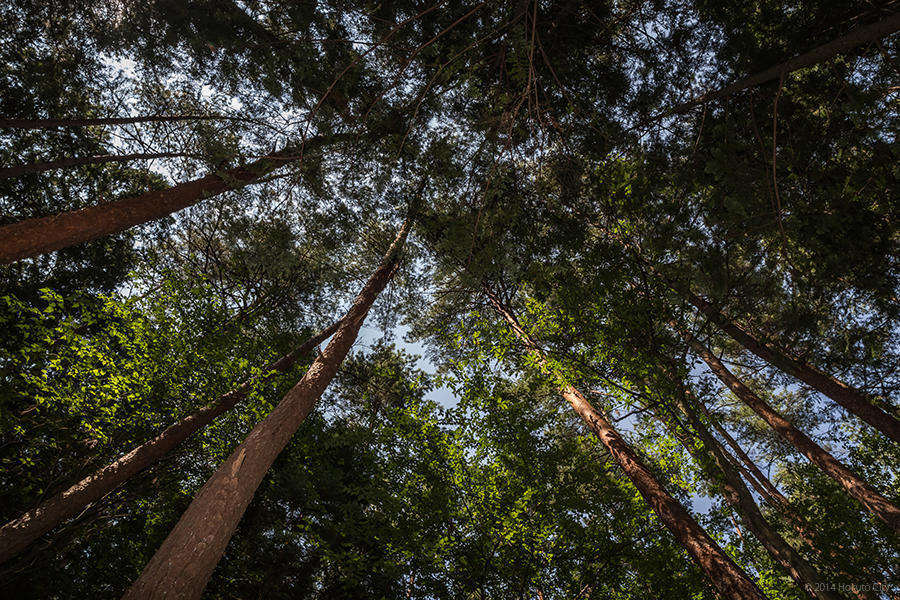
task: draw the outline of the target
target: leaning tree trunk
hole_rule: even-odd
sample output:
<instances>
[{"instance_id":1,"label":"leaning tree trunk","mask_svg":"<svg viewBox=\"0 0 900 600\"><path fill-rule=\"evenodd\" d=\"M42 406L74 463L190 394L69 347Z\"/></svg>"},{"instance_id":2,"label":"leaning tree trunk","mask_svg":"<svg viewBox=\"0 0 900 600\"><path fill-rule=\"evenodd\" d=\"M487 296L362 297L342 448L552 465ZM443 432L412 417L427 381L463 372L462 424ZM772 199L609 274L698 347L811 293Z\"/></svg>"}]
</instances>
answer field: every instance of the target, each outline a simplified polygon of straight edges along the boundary
<instances>
[{"instance_id":1,"label":"leaning tree trunk","mask_svg":"<svg viewBox=\"0 0 900 600\"><path fill-rule=\"evenodd\" d=\"M900 443L900 420L874 405L863 392L791 356L785 351L772 344L759 340L742 327L731 321L714 306L705 300L670 281L670 286L684 297L711 321L749 351L779 369L795 377L826 396L865 422L896 442Z\"/></svg>"},{"instance_id":2,"label":"leaning tree trunk","mask_svg":"<svg viewBox=\"0 0 900 600\"><path fill-rule=\"evenodd\" d=\"M44 534L66 520L79 514L84 507L100 499L117 488L133 476L155 463L195 433L242 401L259 378L251 378L213 402L197 410L166 429L157 436L138 446L119 458L0 528L0 563L10 559L22 552ZM263 369L264 373L273 371L286 372L301 357L323 342L336 331L339 325L340 320L305 342L296 349Z\"/></svg>"},{"instance_id":3,"label":"leaning tree trunk","mask_svg":"<svg viewBox=\"0 0 900 600\"><path fill-rule=\"evenodd\" d=\"M560 389L562 395L604 445L648 504L705 573L723 598L738 600L765 599L764 595L738 565L733 562L681 504L668 492L604 416L575 388L570 385L564 385ZM542 367L546 365L542 351L519 325L515 317L489 288L484 288L495 310L507 323L522 343L535 357Z\"/></svg>"},{"instance_id":4,"label":"leaning tree trunk","mask_svg":"<svg viewBox=\"0 0 900 600\"><path fill-rule=\"evenodd\" d=\"M139 577L124 595L125 599L180 599L199 598L257 488L274 461L292 437L332 379L356 338L366 316L374 301L390 280L397 266L397 259L411 225L407 219L380 265L369 279L342 321L336 333L322 354L315 360L301 380L288 392L271 413L252 430L241 444L206 482Z\"/></svg>"},{"instance_id":5,"label":"leaning tree trunk","mask_svg":"<svg viewBox=\"0 0 900 600\"><path fill-rule=\"evenodd\" d=\"M866 423L900 444L900 419L874 405L867 394L830 375L822 372L771 343L761 341L744 328L730 320L712 304L692 292L687 285L663 274L651 263L640 255L638 249L622 236L585 216L575 207L567 205L574 211L609 238L628 250L632 251L651 273L703 313L706 317L746 349L780 370L795 377L831 399Z\"/></svg>"},{"instance_id":6,"label":"leaning tree trunk","mask_svg":"<svg viewBox=\"0 0 900 600\"><path fill-rule=\"evenodd\" d=\"M138 153L119 155L112 154L78 157L21 165L0 169L0 179L18 177L29 174L45 172L46 171L85 165L95 165L113 162L128 162L136 160L167 158L199 157L195 154L176 152L160 152L158 153Z\"/></svg>"},{"instance_id":7,"label":"leaning tree trunk","mask_svg":"<svg viewBox=\"0 0 900 600\"><path fill-rule=\"evenodd\" d=\"M766 498L776 506L787 506L787 500L784 496L746 453L740 445L716 419L702 402L698 402L697 406L713 427L735 454L737 462L746 473L747 480L755 487L762 497Z\"/></svg>"},{"instance_id":8,"label":"leaning tree trunk","mask_svg":"<svg viewBox=\"0 0 900 600\"><path fill-rule=\"evenodd\" d=\"M765 70L737 81L718 90L707 93L697 98L677 105L657 116L654 120L666 116L684 113L702 104L720 99L763 83L777 79L790 72L817 64L853 48L879 39L900 30L900 13L895 12L871 24L857 27L840 37Z\"/></svg>"},{"instance_id":9,"label":"leaning tree trunk","mask_svg":"<svg viewBox=\"0 0 900 600\"><path fill-rule=\"evenodd\" d=\"M289 148L261 158L246 166L234 168L160 190L151 191L137 196L45 217L29 219L0 227L0 264L6 264L119 232L134 226L161 218L197 203L204 199L253 183L273 171L301 158L304 153L336 138L320 136L306 142L302 148Z\"/></svg>"},{"instance_id":10,"label":"leaning tree trunk","mask_svg":"<svg viewBox=\"0 0 900 600\"><path fill-rule=\"evenodd\" d=\"M686 417L723 476L723 485L726 501L740 512L747 527L772 557L791 577L802 591L819 600L840 600L840 596L826 589L819 589L814 584L825 580L778 532L771 527L762 514L750 491L726 457L724 449L705 426L696 411L685 397L676 397L675 404ZM690 451L689 443L685 447Z\"/></svg>"},{"instance_id":11,"label":"leaning tree trunk","mask_svg":"<svg viewBox=\"0 0 900 600\"><path fill-rule=\"evenodd\" d=\"M821 546L810 532L809 523L791 507L786 497L782 495L743 450L740 446L716 420L702 402L698 401L696 405L716 431L725 439L727 444L741 457L737 458L730 456L721 444L717 444L734 468L738 469L761 497L775 510L783 515L787 522L797 533L800 539L807 548L819 555L823 553ZM870 600L875 598L874 594L859 587L850 589L851 593L861 600ZM852 576L840 570L835 570L836 574L841 576L846 580L852 580ZM840 559L840 555L831 548L828 555L835 560ZM873 581L878 581L880 577L867 573L868 577Z\"/></svg>"},{"instance_id":12,"label":"leaning tree trunk","mask_svg":"<svg viewBox=\"0 0 900 600\"><path fill-rule=\"evenodd\" d=\"M682 333L693 349L703 360L717 377L740 399L786 440L836 482L852 497L861 503L873 514L900 534L900 509L890 502L869 484L817 444L783 417L732 374L725 366L709 349L692 338L687 333Z\"/></svg>"}]
</instances>

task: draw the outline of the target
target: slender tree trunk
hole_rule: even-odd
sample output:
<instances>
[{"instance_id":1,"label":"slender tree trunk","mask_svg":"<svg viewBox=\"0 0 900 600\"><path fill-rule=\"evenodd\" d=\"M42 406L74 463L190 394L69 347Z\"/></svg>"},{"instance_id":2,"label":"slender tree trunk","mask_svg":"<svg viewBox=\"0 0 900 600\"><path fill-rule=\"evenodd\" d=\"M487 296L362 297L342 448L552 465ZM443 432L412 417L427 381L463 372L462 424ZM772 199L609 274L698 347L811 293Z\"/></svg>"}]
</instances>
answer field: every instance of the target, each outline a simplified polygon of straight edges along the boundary
<instances>
[{"instance_id":1,"label":"slender tree trunk","mask_svg":"<svg viewBox=\"0 0 900 600\"><path fill-rule=\"evenodd\" d=\"M302 158L299 148L289 148L259 159L244 167L232 168L220 174L212 174L162 190L154 190L137 196L45 217L29 219L0 227L0 264L5 264L119 232L140 224L155 220L197 203L204 199L254 182L275 170ZM316 137L306 143L303 152L318 148L335 138Z\"/></svg>"},{"instance_id":2,"label":"slender tree trunk","mask_svg":"<svg viewBox=\"0 0 900 600\"><path fill-rule=\"evenodd\" d=\"M72 158L22 165L0 169L0 179L17 177L28 174L44 172L50 170L93 164L103 164L113 162L128 162L133 160L167 158L188 157L198 157L194 154L174 152L163 152L159 153L137 153L121 155L100 155Z\"/></svg>"},{"instance_id":3,"label":"slender tree trunk","mask_svg":"<svg viewBox=\"0 0 900 600\"><path fill-rule=\"evenodd\" d=\"M75 127L117 125L154 122L172 122L218 120L244 120L239 117L234 117L210 115L189 115L173 116L149 115L147 116L99 118L43 119L0 119L0 128L13 129L49 129L65 127Z\"/></svg>"},{"instance_id":4,"label":"slender tree trunk","mask_svg":"<svg viewBox=\"0 0 900 600\"><path fill-rule=\"evenodd\" d=\"M770 364L791 375L828 397L847 410L894 441L900 443L900 420L874 405L865 393L791 356L785 351L771 344L763 342L735 323L729 320L712 304L670 281L670 286L681 294L713 323L728 334L745 348Z\"/></svg>"},{"instance_id":5,"label":"slender tree trunk","mask_svg":"<svg viewBox=\"0 0 900 600\"><path fill-rule=\"evenodd\" d=\"M562 395L605 446L646 501L683 547L706 574L723 598L738 600L761 599L766 598L750 578L731 560L679 502L663 487L637 455L602 414L574 387L566 385L560 388ZM520 326L514 316L487 286L485 290L495 310L508 324L525 347L535 356L542 367L547 364L541 350Z\"/></svg>"},{"instance_id":6,"label":"slender tree trunk","mask_svg":"<svg viewBox=\"0 0 900 600\"><path fill-rule=\"evenodd\" d=\"M808 522L791 507L787 499L773 486L769 480L728 434L714 419L703 404L698 401L697 406L716 430L723 434L723 438L734 442L731 447L742 453L744 458L740 460L733 457L723 449L726 457L744 476L760 496L778 512L785 516L787 522L796 532L807 548L821 555L823 551L817 542L815 536L811 534ZM860 588L850 590L859 600L871 600L877 596ZM854 577L838 569L834 571L846 581L852 581ZM830 549L829 556L834 562L841 559L838 553ZM749 463L756 468L752 474L744 464ZM873 581L879 581L878 577L868 572L867 576Z\"/></svg>"},{"instance_id":7,"label":"slender tree trunk","mask_svg":"<svg viewBox=\"0 0 900 600\"><path fill-rule=\"evenodd\" d=\"M716 464L722 476L725 500L741 514L747 527L773 558L791 577L802 591L819 600L840 600L840 596L830 591L816 589L815 584L826 580L812 566L771 527L762 514L751 493L726 457L724 449L709 431L687 399L683 397L676 397L676 405L685 416Z\"/></svg>"},{"instance_id":8,"label":"slender tree trunk","mask_svg":"<svg viewBox=\"0 0 900 600\"><path fill-rule=\"evenodd\" d=\"M748 474L748 481L755 482L765 491L760 491L760 495L776 502L776 504L787 505L787 500L781 492L773 485L769 479L746 453L740 445L728 432L710 413L707 408L701 401L696 404L703 414L735 454L743 468Z\"/></svg>"},{"instance_id":9,"label":"slender tree trunk","mask_svg":"<svg viewBox=\"0 0 900 600\"><path fill-rule=\"evenodd\" d=\"M775 80L790 72L817 64L856 47L879 39L900 30L900 13L894 12L872 24L857 27L840 37L763 71L739 80L716 91L710 92L692 100L679 104L653 119L684 113L702 104L723 98L733 94L769 81Z\"/></svg>"},{"instance_id":10,"label":"slender tree trunk","mask_svg":"<svg viewBox=\"0 0 900 600\"><path fill-rule=\"evenodd\" d=\"M698 309L720 328L746 349L780 370L795 377L831 399L866 423L896 442L900 443L900 419L874 405L870 396L840 380L819 370L797 358L793 357L786 351L772 344L759 340L748 331L730 320L713 305L694 293L684 284L661 273L648 261L640 256L638 249L622 236L595 222L590 217L583 217L608 238L617 242L624 248L634 252L647 269L673 290ZM577 208L570 206L574 212L584 216ZM900 18L900 14L894 16Z\"/></svg>"},{"instance_id":11,"label":"slender tree trunk","mask_svg":"<svg viewBox=\"0 0 900 600\"><path fill-rule=\"evenodd\" d=\"M779 500L770 493L749 470L732 455L728 452L727 456L733 467L738 470L744 478L766 503L779 510L783 507Z\"/></svg>"},{"instance_id":12,"label":"slender tree trunk","mask_svg":"<svg viewBox=\"0 0 900 600\"><path fill-rule=\"evenodd\" d=\"M683 333L693 349L704 361L718 378L740 399L786 440L839 484L852 497L860 502L873 514L900 534L900 510L860 477L827 452L773 409L732 374L718 358L707 348Z\"/></svg>"},{"instance_id":13,"label":"slender tree trunk","mask_svg":"<svg viewBox=\"0 0 900 600\"><path fill-rule=\"evenodd\" d=\"M251 378L213 402L194 412L166 429L158 435L68 488L46 500L36 507L0 528L0 563L18 555L48 531L57 526L65 520L75 516L87 505L97 501L135 475L153 464L178 446L185 440L244 399L257 379ZM339 320L305 342L296 349L265 368L264 372L274 371L285 372L301 357L320 344L335 332L339 325Z\"/></svg>"},{"instance_id":14,"label":"slender tree trunk","mask_svg":"<svg viewBox=\"0 0 900 600\"><path fill-rule=\"evenodd\" d=\"M204 485L139 577L124 595L125 599L180 599L199 598L257 488L274 461L304 420L316 401L331 381L356 338L366 316L374 301L390 280L397 266L397 258L412 223L407 219L380 265L371 276L343 319L336 333L324 351L313 363L305 375L285 396L272 412L251 431L245 439Z\"/></svg>"}]
</instances>

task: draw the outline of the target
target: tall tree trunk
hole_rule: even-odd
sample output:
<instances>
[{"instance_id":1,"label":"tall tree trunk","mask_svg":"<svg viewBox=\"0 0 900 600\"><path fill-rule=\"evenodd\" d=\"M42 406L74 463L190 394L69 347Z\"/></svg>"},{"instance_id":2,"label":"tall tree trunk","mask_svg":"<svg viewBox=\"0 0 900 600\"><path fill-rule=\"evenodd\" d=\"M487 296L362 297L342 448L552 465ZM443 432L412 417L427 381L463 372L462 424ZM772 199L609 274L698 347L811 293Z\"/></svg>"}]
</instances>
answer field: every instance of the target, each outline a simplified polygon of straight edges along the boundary
<instances>
[{"instance_id":1,"label":"tall tree trunk","mask_svg":"<svg viewBox=\"0 0 900 600\"><path fill-rule=\"evenodd\" d=\"M162 190L155 190L133 197L45 217L29 219L0 227L0 264L5 264L119 232L140 224L155 220L197 203L204 199L250 184L277 169L300 159L302 154L299 148L289 148L259 159L244 167L232 168L220 174L212 174ZM317 148L337 138L320 136L305 143L303 153Z\"/></svg>"},{"instance_id":2,"label":"tall tree trunk","mask_svg":"<svg viewBox=\"0 0 900 600\"><path fill-rule=\"evenodd\" d=\"M721 361L705 346L691 338L689 334L683 333L693 349L704 361L715 375L740 399L786 440L839 484L852 497L860 502L873 514L900 534L900 510L860 477L822 448L773 409L729 371Z\"/></svg>"},{"instance_id":3,"label":"tall tree trunk","mask_svg":"<svg viewBox=\"0 0 900 600\"><path fill-rule=\"evenodd\" d=\"M723 98L733 94L769 81L775 80L790 72L817 64L853 48L879 39L900 30L900 13L894 12L874 23L857 27L840 37L753 75L746 77L715 91L707 93L697 98L677 105L652 120L667 116L684 113L702 104Z\"/></svg>"},{"instance_id":4,"label":"tall tree trunk","mask_svg":"<svg viewBox=\"0 0 900 600\"><path fill-rule=\"evenodd\" d=\"M672 497L604 416L576 389L569 384L560 387L562 395L609 451L644 499L683 547L706 574L723 598L738 600L761 599L766 598L752 580L731 560L679 502ZM484 288L495 310L506 322L526 348L532 353L543 368L546 364L542 351L520 326L514 316L491 290Z\"/></svg>"},{"instance_id":5,"label":"tall tree trunk","mask_svg":"<svg viewBox=\"0 0 900 600\"><path fill-rule=\"evenodd\" d=\"M713 427L735 454L739 462L747 473L747 478L755 488L759 486L764 491L760 491L760 495L773 501L778 505L787 505L787 500L781 492L773 485L769 479L746 453L740 445L713 416L702 402L698 402L697 406Z\"/></svg>"},{"instance_id":6,"label":"tall tree trunk","mask_svg":"<svg viewBox=\"0 0 900 600\"><path fill-rule=\"evenodd\" d=\"M677 407L687 418L690 424L711 456L723 478L724 497L742 516L747 527L772 557L791 577L802 591L819 600L840 600L840 596L830 591L817 589L815 584L826 580L812 566L771 527L760 511L750 491L726 457L724 449L706 427L687 398L676 396L675 401ZM690 394L685 389L685 395Z\"/></svg>"},{"instance_id":7,"label":"tall tree trunk","mask_svg":"<svg viewBox=\"0 0 900 600\"><path fill-rule=\"evenodd\" d=\"M138 123L159 122L203 121L212 120L246 120L240 117L235 117L211 115L182 115L178 116L146 115L147 116L125 117L91 118L34 119L0 119L0 129L49 129L65 127L75 127L134 124Z\"/></svg>"},{"instance_id":8,"label":"tall tree trunk","mask_svg":"<svg viewBox=\"0 0 900 600\"><path fill-rule=\"evenodd\" d=\"M324 351L312 364L305 375L285 396L267 417L258 424L204 485L139 577L124 595L125 599L178 599L199 598L250 501L269 468L301 424L332 379L355 340L369 310L396 270L398 257L412 222L407 219L380 265L371 276L343 319L336 333Z\"/></svg>"},{"instance_id":9,"label":"tall tree trunk","mask_svg":"<svg viewBox=\"0 0 900 600\"><path fill-rule=\"evenodd\" d=\"M713 305L691 291L687 285L662 273L651 263L640 255L640 251L623 236L595 221L572 204L566 205L610 239L635 254L636 258L653 274L673 290L698 309L720 328L746 349L780 370L795 377L831 399L866 423L896 442L900 443L900 419L874 405L869 395L832 376L825 373L797 358L793 357L785 350L756 338L748 331L729 319ZM894 18L900 18L900 12Z\"/></svg>"},{"instance_id":10,"label":"tall tree trunk","mask_svg":"<svg viewBox=\"0 0 900 600\"><path fill-rule=\"evenodd\" d=\"M50 170L93 164L103 164L111 162L128 162L133 160L167 158L188 157L198 157L198 155L178 152L162 152L160 153L137 153L121 155L99 155L83 157L79 157L22 165L0 169L0 179L17 177L28 174L44 172Z\"/></svg>"},{"instance_id":11,"label":"tall tree trunk","mask_svg":"<svg viewBox=\"0 0 900 600\"><path fill-rule=\"evenodd\" d=\"M770 364L791 375L828 397L847 410L894 441L900 443L900 420L874 405L865 393L791 356L784 350L756 338L745 329L728 319L715 306L681 286L669 281L670 286L678 292L710 320L748 350Z\"/></svg>"},{"instance_id":12,"label":"tall tree trunk","mask_svg":"<svg viewBox=\"0 0 900 600\"><path fill-rule=\"evenodd\" d=\"M788 524L795 530L806 547L820 555L824 552L811 531L808 522L790 506L789 502L761 471L737 443L709 412L706 406L698 400L696 405L707 420L735 452L741 454L741 459L734 458L720 445L727 459L744 474L744 478L749 482L760 496L778 512L784 516ZM870 600L876 598L875 594L865 591L860 586L850 590L859 600ZM852 581L854 577L838 569L834 572L847 581ZM838 561L842 558L838 553L830 549L829 556L834 561ZM867 572L867 577L873 581L879 581L880 577Z\"/></svg>"},{"instance_id":13,"label":"tall tree trunk","mask_svg":"<svg viewBox=\"0 0 900 600\"><path fill-rule=\"evenodd\" d=\"M161 459L185 440L244 399L258 378L250 378L215 401L199 409L169 427L152 439L138 446L119 458L0 528L0 563L16 556L47 532L66 520L76 515L87 505L97 501L135 475ZM320 344L335 332L339 325L339 320L291 352L263 369L264 374L271 371L285 372L301 357Z\"/></svg>"}]
</instances>

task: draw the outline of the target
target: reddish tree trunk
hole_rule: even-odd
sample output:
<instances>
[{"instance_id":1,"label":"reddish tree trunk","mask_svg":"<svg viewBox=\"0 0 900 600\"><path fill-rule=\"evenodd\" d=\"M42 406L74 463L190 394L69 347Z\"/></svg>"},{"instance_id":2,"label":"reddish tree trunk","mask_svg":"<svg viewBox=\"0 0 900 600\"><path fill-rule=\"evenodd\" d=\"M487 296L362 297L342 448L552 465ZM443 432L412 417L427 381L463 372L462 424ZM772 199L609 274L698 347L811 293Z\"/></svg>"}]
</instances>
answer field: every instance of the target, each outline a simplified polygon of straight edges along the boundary
<instances>
[{"instance_id":1,"label":"reddish tree trunk","mask_svg":"<svg viewBox=\"0 0 900 600\"><path fill-rule=\"evenodd\" d=\"M275 170L301 158L301 151L296 148L289 148L259 159L248 165L227 170L220 174L210 174L199 179L178 184L168 189L150 191L135 197L127 198L46 217L29 219L0 227L0 264L5 264L119 232L140 224L155 220L197 203L206 198L250 184ZM317 137L305 144L304 152L320 146L331 138Z\"/></svg>"},{"instance_id":2,"label":"reddish tree trunk","mask_svg":"<svg viewBox=\"0 0 900 600\"><path fill-rule=\"evenodd\" d=\"M593 225L605 235L635 253L648 269L668 286L696 307L715 324L748 350L775 367L793 376L834 401L850 412L894 441L900 443L900 419L874 405L867 394L830 375L826 374L796 358L777 346L759 340L743 328L731 321L714 306L694 293L685 285L661 273L648 261L640 256L639 251L622 236L585 217ZM581 214L576 207L568 206L577 214ZM894 19L900 18L898 13Z\"/></svg>"},{"instance_id":3,"label":"reddish tree trunk","mask_svg":"<svg viewBox=\"0 0 900 600\"><path fill-rule=\"evenodd\" d=\"M728 432L709 412L702 402L698 402L698 406L704 415L732 450L748 474L748 480L752 483L756 482L755 488L759 485L762 489L760 495L773 500L778 504L787 505L787 500L781 492L777 489L737 442Z\"/></svg>"},{"instance_id":4,"label":"reddish tree trunk","mask_svg":"<svg viewBox=\"0 0 900 600\"><path fill-rule=\"evenodd\" d=\"M859 418L900 444L900 420L875 406L863 392L791 356L783 350L757 339L746 330L728 319L710 303L684 289L672 285L673 289L680 293L712 322L728 334L746 349L772 365L793 376L831 399Z\"/></svg>"},{"instance_id":5,"label":"reddish tree trunk","mask_svg":"<svg viewBox=\"0 0 900 600\"><path fill-rule=\"evenodd\" d=\"M316 359L302 379L285 396L272 412L252 430L241 444L208 480L139 577L124 595L126 599L178 599L199 598L253 495L271 465L299 427L335 374L356 338L370 307L392 277L397 265L397 257L411 225L406 221L383 261L370 278L343 319L336 333L322 354Z\"/></svg>"},{"instance_id":6,"label":"reddish tree trunk","mask_svg":"<svg viewBox=\"0 0 900 600\"><path fill-rule=\"evenodd\" d=\"M852 497L860 502L873 514L881 519L900 534L900 510L886 499L875 489L785 419L754 393L729 371L721 361L707 348L686 334L682 334L690 341L692 347L722 382L740 399L786 440L839 484Z\"/></svg>"},{"instance_id":7,"label":"reddish tree trunk","mask_svg":"<svg viewBox=\"0 0 900 600\"><path fill-rule=\"evenodd\" d=\"M731 560L679 502L663 487L637 455L602 414L574 387L567 385L560 389L563 396L605 446L647 503L709 578L723 598L738 600L761 599L766 598L750 578ZM506 321L519 339L543 367L545 361L541 350L519 325L514 316L489 289L484 288L495 309Z\"/></svg>"},{"instance_id":8,"label":"reddish tree trunk","mask_svg":"<svg viewBox=\"0 0 900 600\"><path fill-rule=\"evenodd\" d=\"M705 103L720 99L754 86L777 79L790 72L817 64L853 48L881 38L900 30L900 13L893 13L874 23L857 27L840 37L756 74L744 78L727 86L671 108L657 118L686 112L695 107Z\"/></svg>"},{"instance_id":9,"label":"reddish tree trunk","mask_svg":"<svg viewBox=\"0 0 900 600\"><path fill-rule=\"evenodd\" d=\"M64 521L76 515L87 505L98 500L117 488L130 478L155 463L189 437L243 400L255 382L256 378L246 380L236 388L169 427L157 436L135 448L126 454L0 528L0 563L16 556L44 534ZM336 331L341 322L336 322L310 339L293 351L265 368L263 372L274 371L286 372L302 356L324 341Z\"/></svg>"},{"instance_id":10,"label":"reddish tree trunk","mask_svg":"<svg viewBox=\"0 0 900 600\"><path fill-rule=\"evenodd\" d=\"M103 164L113 162L128 162L133 160L167 158L188 157L194 157L198 155L174 152L164 152L160 153L139 153L120 155L100 155L71 158L17 166L0 169L0 179L17 177L28 174L44 172L50 170L93 164Z\"/></svg>"},{"instance_id":11,"label":"reddish tree trunk","mask_svg":"<svg viewBox=\"0 0 900 600\"><path fill-rule=\"evenodd\" d=\"M822 554L821 545L817 543L814 536L810 533L809 526L805 519L792 508L787 500L758 468L737 443L714 419L703 404L698 401L697 405L713 426L722 436L733 450L742 455L740 461L730 456L723 450L729 460L743 473L744 477L753 487L760 496L775 509L786 517L787 521L807 547L818 554ZM851 589L851 593L861 600L869 600L876 597L873 594L859 587ZM844 580L851 581L854 577L837 569L835 573L842 576ZM829 555L834 560L839 560L840 556L833 550L829 550ZM878 577L868 573L869 578L873 581L879 581ZM750 464L754 470L752 474L746 465Z\"/></svg>"},{"instance_id":12,"label":"reddish tree trunk","mask_svg":"<svg viewBox=\"0 0 900 600\"><path fill-rule=\"evenodd\" d=\"M724 498L742 515L747 527L772 557L791 577L802 591L819 600L840 600L840 596L826 589L817 589L815 584L826 580L777 532L771 527L762 514L740 475L732 466L726 457L725 451L705 426L687 399L677 398L676 403L681 412L685 414L691 426L696 432L704 447L708 451L723 477ZM688 451L692 452L690 445L682 441Z\"/></svg>"}]
</instances>

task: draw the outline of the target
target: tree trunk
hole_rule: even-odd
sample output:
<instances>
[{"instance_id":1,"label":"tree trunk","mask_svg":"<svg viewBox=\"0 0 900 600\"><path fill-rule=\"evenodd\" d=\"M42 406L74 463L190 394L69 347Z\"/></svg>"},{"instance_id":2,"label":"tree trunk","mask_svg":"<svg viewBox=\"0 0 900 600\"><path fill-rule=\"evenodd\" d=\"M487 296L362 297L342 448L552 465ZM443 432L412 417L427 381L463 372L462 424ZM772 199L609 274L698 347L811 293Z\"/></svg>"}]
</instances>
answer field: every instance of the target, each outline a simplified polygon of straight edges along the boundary
<instances>
[{"instance_id":1,"label":"tree trunk","mask_svg":"<svg viewBox=\"0 0 900 600\"><path fill-rule=\"evenodd\" d=\"M684 113L702 104L723 98L733 94L769 81L775 80L790 72L817 64L853 48L879 39L900 30L900 13L893 13L874 23L854 28L843 36L819 46L807 52L760 72L742 79L716 91L710 92L692 100L679 104L653 119Z\"/></svg>"},{"instance_id":2,"label":"tree trunk","mask_svg":"<svg viewBox=\"0 0 900 600\"><path fill-rule=\"evenodd\" d=\"M16 556L47 532L66 520L77 515L88 504L95 502L121 485L130 478L153 464L171 451L192 435L243 400L257 379L251 378L213 402L194 412L166 429L158 435L68 488L46 500L36 507L0 528L0 563ZM292 351L267 367L262 372L275 371L285 372L302 356L320 344L335 332L339 325L339 320Z\"/></svg>"},{"instance_id":3,"label":"tree trunk","mask_svg":"<svg viewBox=\"0 0 900 600\"><path fill-rule=\"evenodd\" d=\"M702 402L698 402L697 405L706 418L734 452L736 456L748 474L748 480L752 484L756 481L755 489L758 485L765 491L760 491L760 495L773 501L778 505L787 505L787 500L781 492L773 485L769 479L759 468L738 443L728 432L710 413Z\"/></svg>"},{"instance_id":4,"label":"tree trunk","mask_svg":"<svg viewBox=\"0 0 900 600\"><path fill-rule=\"evenodd\" d=\"M824 552L810 531L808 522L791 507L788 501L759 469L740 446L714 418L703 403L698 401L696 405L714 427L722 436L735 452L741 455L740 460L732 457L723 449L724 454L732 463L738 469L743 473L746 480L751 484L758 494L778 512L782 514L790 525L797 533L805 545L811 550L820 555ZM849 591L861 600L870 600L876 598L874 594L857 587ZM852 581L854 577L837 569L835 573L847 581ZM840 560L840 556L833 550L828 550L832 560ZM878 577L868 572L867 576L873 581L879 581Z\"/></svg>"},{"instance_id":5,"label":"tree trunk","mask_svg":"<svg viewBox=\"0 0 900 600\"><path fill-rule=\"evenodd\" d=\"M276 169L302 158L302 153L321 146L334 138L316 137L306 143L303 149L289 148L261 158L246 166L229 169L220 174L210 174L202 178L178 184L168 189L151 191L137 196L45 217L29 219L0 227L0 264L6 264L119 232L139 224L158 219L199 202L204 199L252 183Z\"/></svg>"},{"instance_id":6,"label":"tree trunk","mask_svg":"<svg viewBox=\"0 0 900 600\"><path fill-rule=\"evenodd\" d=\"M798 552L785 541L779 533L770 527L740 476L727 459L724 450L705 426L694 409L684 397L676 397L676 405L687 418L690 424L711 456L723 478L724 497L742 516L747 527L772 557L791 577L802 591L819 600L840 600L840 596L830 591L816 589L815 584L825 580Z\"/></svg>"},{"instance_id":7,"label":"tree trunk","mask_svg":"<svg viewBox=\"0 0 900 600\"><path fill-rule=\"evenodd\" d=\"M900 534L900 510L886 499L875 489L785 419L754 393L729 371L721 361L707 348L683 333L693 349L704 361L718 378L739 398L786 440L811 461L842 486L847 493L861 503L873 514L881 519Z\"/></svg>"},{"instance_id":8,"label":"tree trunk","mask_svg":"<svg viewBox=\"0 0 900 600\"><path fill-rule=\"evenodd\" d=\"M50 170L93 164L103 164L111 162L127 162L135 160L165 158L190 157L199 157L194 154L174 152L164 152L160 153L139 153L120 155L100 155L72 158L22 165L0 169L0 179L17 177L28 174L44 172Z\"/></svg>"},{"instance_id":9,"label":"tree trunk","mask_svg":"<svg viewBox=\"0 0 900 600\"><path fill-rule=\"evenodd\" d=\"M219 120L246 120L239 117L234 117L210 115L189 115L173 116L149 115L147 116L95 118L47 119L0 119L0 129L49 129L65 127L81 127L90 126L121 125L152 122L173 122Z\"/></svg>"},{"instance_id":10,"label":"tree trunk","mask_svg":"<svg viewBox=\"0 0 900 600\"><path fill-rule=\"evenodd\" d=\"M723 551L682 505L666 490L603 415L576 389L568 384L559 388L563 396L605 446L647 503L705 573L723 598L738 600L761 599L766 598L755 584ZM506 308L489 288L485 287L485 291L498 314L502 316L526 348L535 356L542 367L546 365L542 351L519 325L513 314Z\"/></svg>"},{"instance_id":11,"label":"tree trunk","mask_svg":"<svg viewBox=\"0 0 900 600\"><path fill-rule=\"evenodd\" d=\"M894 441L900 443L900 420L872 404L869 398L861 391L791 356L786 352L773 345L759 340L743 328L727 319L717 308L705 300L670 281L670 286L681 294L711 321L728 334L745 348L770 364L791 375L828 397L844 408Z\"/></svg>"},{"instance_id":12,"label":"tree trunk","mask_svg":"<svg viewBox=\"0 0 900 600\"><path fill-rule=\"evenodd\" d=\"M336 333L322 354L315 360L301 380L288 392L271 413L252 430L245 439L204 485L139 577L124 595L125 599L178 599L199 598L257 488L274 461L296 431L330 382L355 340L366 316L374 301L390 280L397 267L397 258L412 223L407 219L380 265L371 276L343 319Z\"/></svg>"}]
</instances>

